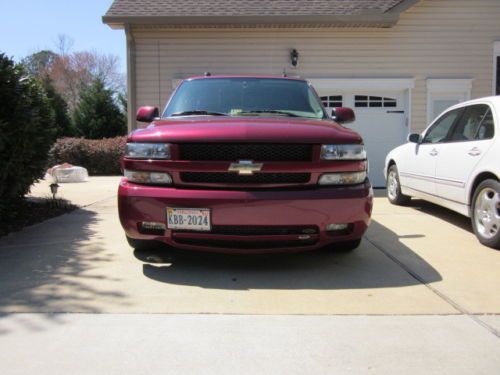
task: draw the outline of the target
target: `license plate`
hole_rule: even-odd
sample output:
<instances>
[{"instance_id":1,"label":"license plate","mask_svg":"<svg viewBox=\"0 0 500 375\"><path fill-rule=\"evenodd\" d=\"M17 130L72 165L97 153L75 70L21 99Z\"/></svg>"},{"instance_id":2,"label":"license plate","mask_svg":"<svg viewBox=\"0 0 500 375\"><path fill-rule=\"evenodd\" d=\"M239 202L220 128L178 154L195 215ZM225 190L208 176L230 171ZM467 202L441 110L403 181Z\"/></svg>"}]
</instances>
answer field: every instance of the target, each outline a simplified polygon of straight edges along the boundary
<instances>
[{"instance_id":1,"label":"license plate","mask_svg":"<svg viewBox=\"0 0 500 375\"><path fill-rule=\"evenodd\" d=\"M189 230L198 231L211 231L210 209L183 208L173 208L167 207L167 228L170 229Z\"/></svg>"}]
</instances>

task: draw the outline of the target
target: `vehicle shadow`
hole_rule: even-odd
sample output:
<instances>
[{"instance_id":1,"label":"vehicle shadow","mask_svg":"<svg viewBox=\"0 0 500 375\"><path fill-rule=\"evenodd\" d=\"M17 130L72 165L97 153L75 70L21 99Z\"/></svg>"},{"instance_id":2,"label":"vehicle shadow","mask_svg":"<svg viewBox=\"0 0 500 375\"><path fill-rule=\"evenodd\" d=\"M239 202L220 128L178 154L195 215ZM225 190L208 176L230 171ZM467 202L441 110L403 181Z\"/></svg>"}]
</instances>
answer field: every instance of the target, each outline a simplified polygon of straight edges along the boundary
<instances>
[{"instance_id":1,"label":"vehicle shadow","mask_svg":"<svg viewBox=\"0 0 500 375\"><path fill-rule=\"evenodd\" d=\"M395 259L409 262L414 274L422 275L424 281L430 283L440 281L442 277L432 266L399 241L397 234L373 220L370 230L359 248L349 254L329 249L313 252L267 255L226 255L195 253L163 247L148 251L135 251L134 256L145 263L142 270L146 277L159 282L177 285L196 286L204 288L237 290L254 289L289 289L293 290L306 289L324 290L331 289L354 289L400 287L421 284L417 279L401 267ZM381 251L380 239L389 244L385 250ZM417 237L424 235L416 233Z\"/></svg>"},{"instance_id":2,"label":"vehicle shadow","mask_svg":"<svg viewBox=\"0 0 500 375\"><path fill-rule=\"evenodd\" d=\"M20 232L10 234L0 240L0 312L2 318L12 313L40 313L50 320L55 321L59 318L52 313L67 312L98 313L102 311L94 301L110 300L120 303L124 303L125 294L120 290L109 286L114 283L119 286L119 280L114 276L110 277L103 272L104 264L115 262L115 255L111 252L98 228L101 218L97 213L87 209L78 209L72 212L24 229ZM0 333L5 333L0 325Z\"/></svg>"},{"instance_id":3,"label":"vehicle shadow","mask_svg":"<svg viewBox=\"0 0 500 375\"><path fill-rule=\"evenodd\" d=\"M473 233L472 225L470 219L456 212L443 207L423 200L417 199L412 199L408 205L408 206L421 212L430 215L454 225L457 227L469 232Z\"/></svg>"},{"instance_id":4,"label":"vehicle shadow","mask_svg":"<svg viewBox=\"0 0 500 375\"><path fill-rule=\"evenodd\" d=\"M407 205L407 206L426 214L431 215L442 220L450 223L468 232L473 233L472 225L470 219L456 212L443 207L421 199L412 198L410 202ZM378 198L387 196L387 190L382 188L378 189L374 189L374 197Z\"/></svg>"}]
</instances>

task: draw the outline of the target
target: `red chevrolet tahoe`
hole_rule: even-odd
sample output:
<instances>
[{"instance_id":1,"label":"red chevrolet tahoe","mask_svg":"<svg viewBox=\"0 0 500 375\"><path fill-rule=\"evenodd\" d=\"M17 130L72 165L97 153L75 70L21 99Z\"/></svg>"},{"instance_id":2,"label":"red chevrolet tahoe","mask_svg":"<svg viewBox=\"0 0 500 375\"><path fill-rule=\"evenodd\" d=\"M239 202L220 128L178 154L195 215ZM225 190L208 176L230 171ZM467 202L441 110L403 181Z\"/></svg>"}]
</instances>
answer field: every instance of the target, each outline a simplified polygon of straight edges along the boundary
<instances>
[{"instance_id":1,"label":"red chevrolet tahoe","mask_svg":"<svg viewBox=\"0 0 500 375\"><path fill-rule=\"evenodd\" d=\"M338 124L354 120L354 113L349 108L338 108L329 117L312 86L303 79L280 77L206 76L185 79L173 93L160 117L157 108L143 107L138 110L137 121L151 123L145 128L136 130L129 135L122 163L124 177L120 182L118 198L120 219L130 245L135 248L146 248L157 240L176 248L231 253L252 253L314 250L323 247L350 249L356 248L368 226L372 209L373 193L367 174L368 164L362 138L354 131Z\"/></svg>"}]
</instances>

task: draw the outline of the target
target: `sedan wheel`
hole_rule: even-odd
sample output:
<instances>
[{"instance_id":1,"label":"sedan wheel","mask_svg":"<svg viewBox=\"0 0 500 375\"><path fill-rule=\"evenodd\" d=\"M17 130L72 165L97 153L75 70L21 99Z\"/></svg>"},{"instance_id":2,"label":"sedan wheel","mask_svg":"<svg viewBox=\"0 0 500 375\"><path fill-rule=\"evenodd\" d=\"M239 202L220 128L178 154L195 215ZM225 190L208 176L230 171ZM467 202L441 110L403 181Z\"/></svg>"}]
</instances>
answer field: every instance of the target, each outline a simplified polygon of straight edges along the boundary
<instances>
[{"instance_id":1,"label":"sedan wheel","mask_svg":"<svg viewBox=\"0 0 500 375\"><path fill-rule=\"evenodd\" d=\"M494 180L486 180L479 185L475 192L473 199L472 220L474 231L480 242L488 246L496 248L500 248L500 183Z\"/></svg>"},{"instance_id":2,"label":"sedan wheel","mask_svg":"<svg viewBox=\"0 0 500 375\"><path fill-rule=\"evenodd\" d=\"M403 205L409 202L410 197L402 194L399 179L398 169L397 169L396 165L392 165L388 170L387 181L387 195L390 202L397 205Z\"/></svg>"}]
</instances>

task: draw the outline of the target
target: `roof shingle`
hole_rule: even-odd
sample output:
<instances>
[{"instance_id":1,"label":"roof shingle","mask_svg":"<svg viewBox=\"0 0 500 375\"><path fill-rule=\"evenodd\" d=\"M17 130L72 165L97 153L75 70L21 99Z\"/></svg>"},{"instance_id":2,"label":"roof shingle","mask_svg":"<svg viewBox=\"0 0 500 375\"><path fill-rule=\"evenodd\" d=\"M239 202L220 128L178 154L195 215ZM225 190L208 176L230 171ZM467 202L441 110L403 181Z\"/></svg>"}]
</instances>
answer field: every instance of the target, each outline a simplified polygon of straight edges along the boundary
<instances>
[{"instance_id":1,"label":"roof shingle","mask_svg":"<svg viewBox=\"0 0 500 375\"><path fill-rule=\"evenodd\" d=\"M286 16L311 15L357 15L369 13L385 13L403 1L401 0L115 0L106 14L106 17L132 17L193 16Z\"/></svg>"},{"instance_id":2,"label":"roof shingle","mask_svg":"<svg viewBox=\"0 0 500 375\"><path fill-rule=\"evenodd\" d=\"M329 25L391 27L397 22L400 13L420 0L114 0L103 21L113 27L122 27L126 24L143 25L161 24L166 25L244 25L271 24L310 25L315 24Z\"/></svg>"}]
</instances>

